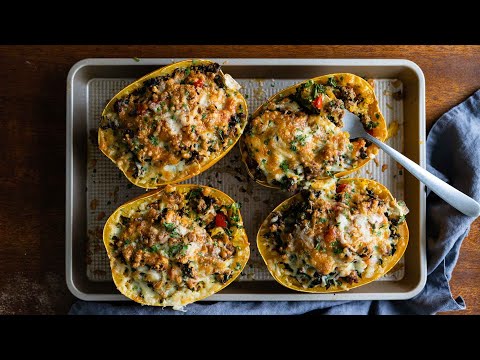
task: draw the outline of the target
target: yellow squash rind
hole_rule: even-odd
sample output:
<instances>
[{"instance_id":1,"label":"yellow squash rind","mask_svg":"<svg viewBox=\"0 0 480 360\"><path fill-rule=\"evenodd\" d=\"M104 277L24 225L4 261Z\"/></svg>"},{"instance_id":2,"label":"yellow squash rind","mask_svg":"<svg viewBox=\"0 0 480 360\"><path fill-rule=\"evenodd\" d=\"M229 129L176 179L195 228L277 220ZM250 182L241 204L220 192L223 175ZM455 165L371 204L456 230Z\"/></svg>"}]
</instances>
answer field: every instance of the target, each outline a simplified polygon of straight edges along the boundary
<instances>
[{"instance_id":1,"label":"yellow squash rind","mask_svg":"<svg viewBox=\"0 0 480 360\"><path fill-rule=\"evenodd\" d=\"M350 285L346 288L342 288L338 286L332 286L327 289L320 287L309 289L304 288L293 278L289 276L281 274L281 267L271 268L275 265L274 255L267 249L266 244L269 240L262 236L267 232L270 221L274 212L280 212L289 207L291 203L300 198L302 194L297 194L284 201L273 210L267 217L262 224L257 234L257 247L270 273L275 280L282 285L292 290L309 293L333 293L350 290L365 285L378 279L390 271L402 257L408 244L409 236L408 226L406 221L399 225L398 230L400 236L395 254L384 261L385 266L380 269L377 269L373 276L369 278L363 278L358 282ZM350 179L339 179L338 184L347 183L364 184L368 183L368 187L377 195L381 198L390 200L394 199L389 190L384 186L376 181L359 178L352 178ZM320 180L312 184L312 189L321 189L328 181Z\"/></svg>"},{"instance_id":2,"label":"yellow squash rind","mask_svg":"<svg viewBox=\"0 0 480 360\"><path fill-rule=\"evenodd\" d=\"M387 140L388 132L386 122L381 112L372 86L364 79L356 75L348 73L335 73L312 78L315 83L324 84L332 77L336 80L338 84L343 86L348 85L359 87L362 89L362 94L364 98L370 98L374 100L370 105L368 110L370 117L379 123L377 127L373 129L372 135L383 142ZM259 115L271 103L295 93L296 88L310 80L293 85L279 92L271 97L263 104L256 109L251 117L253 119ZM252 169L249 168L247 160L248 154L244 140L244 136L242 136L239 143L242 160L247 168L247 172L254 181L263 186L271 188L279 188L281 187L270 184L265 181L256 178L253 173ZM334 176L340 178L350 174L360 169L368 163L371 159L371 155L374 157L378 152L378 147L373 144L367 148L367 153L368 157L359 161L357 166L351 169L336 173ZM326 175L324 178L319 178L314 180L328 179ZM379 118L376 118L375 114L379 114Z\"/></svg>"},{"instance_id":3,"label":"yellow squash rind","mask_svg":"<svg viewBox=\"0 0 480 360\"><path fill-rule=\"evenodd\" d=\"M135 185L147 189L155 189L168 184L178 183L191 178L210 168L224 157L235 145L240 138L247 123L248 113L248 107L245 99L239 92L238 95L242 102L242 106L244 110L245 120L239 132L231 144L216 157L215 157L203 165L196 168L191 167L191 172L177 177L175 179L158 183L148 183L144 184L140 182L141 178L134 178L128 174L129 164L128 162L119 163L114 157L114 152L109 150L109 146L101 146L112 140L113 136L109 135L111 129L105 130L99 129L98 134L98 142L100 149L124 174L129 181ZM149 79L161 76L169 75L179 68L185 68L194 65L206 65L215 63L209 60L197 59L193 60L186 60L171 64L156 70L144 76L130 84L117 93L108 103L105 107L102 113L102 117L112 110L114 105L117 100L126 96L143 86L143 82ZM219 74L225 78L225 75L220 69Z\"/></svg>"},{"instance_id":4,"label":"yellow squash rind","mask_svg":"<svg viewBox=\"0 0 480 360\"><path fill-rule=\"evenodd\" d=\"M240 263L241 266L236 268L231 278L223 284L218 284L209 291L199 292L198 297L186 298L172 297L174 301L167 301L163 303L148 303L141 297L134 294L121 284L126 280L124 274L115 271L117 260L112 254L112 250L110 244L110 240L122 214L128 214L129 210L136 209L142 204L152 202L160 197L165 188L161 188L139 196L129 201L117 208L107 221L104 227L103 236L103 242L109 257L113 280L118 290L125 296L143 305L158 306L172 306L176 309L180 309L184 306L193 302L201 300L223 289L235 280L242 272L250 256L250 249L248 239L244 228L237 228L233 233L233 238L232 242L237 250L231 264ZM230 205L236 202L231 197L219 190L206 186L190 184L174 185L176 191L183 193L188 193L191 189L198 188L208 188L210 192L209 196L219 199L223 204ZM239 223L243 223L242 216L238 210Z\"/></svg>"}]
</instances>

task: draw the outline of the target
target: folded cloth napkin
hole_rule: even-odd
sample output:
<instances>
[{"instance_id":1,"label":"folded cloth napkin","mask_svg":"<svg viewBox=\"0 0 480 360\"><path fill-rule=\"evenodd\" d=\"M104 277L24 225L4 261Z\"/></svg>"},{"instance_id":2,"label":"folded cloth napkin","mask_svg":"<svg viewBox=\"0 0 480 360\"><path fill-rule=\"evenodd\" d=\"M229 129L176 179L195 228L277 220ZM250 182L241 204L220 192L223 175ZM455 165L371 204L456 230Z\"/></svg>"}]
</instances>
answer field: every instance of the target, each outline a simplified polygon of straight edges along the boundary
<instances>
[{"instance_id":1,"label":"folded cloth napkin","mask_svg":"<svg viewBox=\"0 0 480 360\"><path fill-rule=\"evenodd\" d=\"M186 306L186 312L143 306L131 303L117 304L79 301L72 306L69 314L114 314L183 315L187 314L198 315L226 314L231 315L270 315L303 314L309 312L324 314L434 314L441 311L461 310L466 308L462 298L453 299L450 291L449 282L458 257L462 241L467 235L473 219L462 214L439 198L433 193L429 193L427 200L427 253L428 275L426 286L419 295L409 300L397 301L340 301L298 302L235 302L197 303ZM426 142L428 170L458 189L480 201L480 114L480 89L469 98L443 115L433 126Z\"/></svg>"}]
</instances>

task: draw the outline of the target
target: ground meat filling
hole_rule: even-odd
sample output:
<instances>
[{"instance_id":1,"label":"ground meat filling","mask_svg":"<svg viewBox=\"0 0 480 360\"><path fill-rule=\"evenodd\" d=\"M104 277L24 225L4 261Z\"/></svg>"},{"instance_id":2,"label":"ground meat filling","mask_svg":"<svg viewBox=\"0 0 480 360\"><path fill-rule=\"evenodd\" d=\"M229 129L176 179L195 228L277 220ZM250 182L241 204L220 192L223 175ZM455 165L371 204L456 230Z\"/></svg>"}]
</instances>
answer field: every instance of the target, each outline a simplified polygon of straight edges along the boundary
<instances>
[{"instance_id":1,"label":"ground meat filling","mask_svg":"<svg viewBox=\"0 0 480 360\"><path fill-rule=\"evenodd\" d=\"M166 299L174 293L183 289L198 291L211 283L226 283L233 275L235 270L240 270L240 264L231 264L237 250L232 242L232 233L242 226L239 216L239 204L224 205L221 201L210 196L209 189L203 188L194 188L184 195L174 191L164 193L160 199L147 205L145 209L137 212L129 217L121 216L119 224L120 230L119 234L112 237L111 243L114 257L121 263L126 265L126 273L130 274L133 282L140 281L159 295L161 299ZM139 296L143 294L139 286Z\"/></svg>"},{"instance_id":2,"label":"ground meat filling","mask_svg":"<svg viewBox=\"0 0 480 360\"><path fill-rule=\"evenodd\" d=\"M244 139L247 165L254 178L291 191L308 186L310 180L332 176L336 173L357 167L358 162L368 157L367 148L371 144L362 139L350 140L348 134L342 131L343 123L342 119L346 109L358 115L367 131L373 129L380 123L373 121L368 114L370 102L366 102L359 90L347 85L338 85L342 79L336 79L332 77L323 85L310 81L299 86L293 94L268 104L260 114L248 122ZM381 114L375 114L378 119Z\"/></svg>"},{"instance_id":3,"label":"ground meat filling","mask_svg":"<svg viewBox=\"0 0 480 360\"><path fill-rule=\"evenodd\" d=\"M103 130L112 129L115 138L121 143L122 147L116 154L117 159L126 154L131 164L129 170L133 178L152 176L159 179L152 179L159 182L174 179L177 173L191 167L193 172L198 172L200 165L217 156L226 148L231 145L241 131L245 118L245 111L240 94L234 90L226 88L221 76L219 64L213 64L177 68L173 74L149 79L144 82L142 87L115 102L112 112L108 113L102 118L100 126Z\"/></svg>"},{"instance_id":4,"label":"ground meat filling","mask_svg":"<svg viewBox=\"0 0 480 360\"><path fill-rule=\"evenodd\" d=\"M357 283L360 279L373 277L377 270L382 268L385 261L395 254L399 238L398 226L404 222L408 210L403 201L387 201L381 198L366 186L356 186L351 183L336 185L334 181L332 187L319 191L302 191L300 197L286 209L275 213L270 217L268 230L264 235L269 251L273 252L283 268L284 273L300 286L307 289L318 287L328 289L333 286Z\"/></svg>"}]
</instances>

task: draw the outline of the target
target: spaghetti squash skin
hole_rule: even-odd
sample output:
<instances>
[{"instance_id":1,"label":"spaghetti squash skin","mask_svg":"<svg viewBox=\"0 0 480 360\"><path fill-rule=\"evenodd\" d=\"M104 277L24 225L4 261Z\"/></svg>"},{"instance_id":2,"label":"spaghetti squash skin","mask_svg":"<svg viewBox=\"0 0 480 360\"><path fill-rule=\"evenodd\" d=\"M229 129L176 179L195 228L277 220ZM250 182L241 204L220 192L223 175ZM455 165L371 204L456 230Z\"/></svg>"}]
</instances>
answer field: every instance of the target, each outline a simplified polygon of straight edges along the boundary
<instances>
[{"instance_id":1,"label":"spaghetti squash skin","mask_svg":"<svg viewBox=\"0 0 480 360\"><path fill-rule=\"evenodd\" d=\"M129 85L112 98L103 111L98 134L99 149L111 159L132 183L140 187L152 189L168 184L180 182L196 175L212 166L231 150L241 135L246 125L247 107L244 97L239 92L240 87L231 77L220 70L220 65L207 60L188 60L166 66L147 75Z\"/></svg>"},{"instance_id":2,"label":"spaghetti squash skin","mask_svg":"<svg viewBox=\"0 0 480 360\"><path fill-rule=\"evenodd\" d=\"M361 77L346 72L321 76L287 88L275 95L255 111L248 123L240 142L242 158L251 177L260 184L269 187L282 188L293 192L300 188L308 187L313 181L330 177L342 177L364 166L379 151L376 146L361 139L350 140L348 133L342 131L344 108L359 116L365 128L374 136L382 141L386 140L387 132L386 123L380 111L372 86Z\"/></svg>"},{"instance_id":3,"label":"spaghetti squash skin","mask_svg":"<svg viewBox=\"0 0 480 360\"><path fill-rule=\"evenodd\" d=\"M158 306L172 306L176 309L209 296L221 290L237 278L248 260L250 251L238 204L221 191L209 187L186 184L177 186L168 185L164 188L153 191L132 200L121 206L110 216L104 228L103 239L109 257L113 280L119 291L124 295L140 304Z\"/></svg>"},{"instance_id":4,"label":"spaghetti squash skin","mask_svg":"<svg viewBox=\"0 0 480 360\"><path fill-rule=\"evenodd\" d=\"M297 291L313 293L327 293L349 290L370 283L389 272L403 255L408 243L409 235L405 215L409 212L403 201L396 201L388 190L382 185L372 180L362 179L343 179L338 181L330 179L315 182L309 190L305 190L286 200L275 209L262 224L257 236L257 246L271 274L280 284Z\"/></svg>"}]
</instances>

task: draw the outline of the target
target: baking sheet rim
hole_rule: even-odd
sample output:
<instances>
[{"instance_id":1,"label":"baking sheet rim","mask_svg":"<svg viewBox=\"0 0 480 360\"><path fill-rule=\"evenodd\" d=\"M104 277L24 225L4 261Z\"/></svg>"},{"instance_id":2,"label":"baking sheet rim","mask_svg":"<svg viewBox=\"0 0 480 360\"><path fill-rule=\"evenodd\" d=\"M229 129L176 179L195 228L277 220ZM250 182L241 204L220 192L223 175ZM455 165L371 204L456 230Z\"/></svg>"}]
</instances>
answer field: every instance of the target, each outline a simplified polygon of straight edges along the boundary
<instances>
[{"instance_id":1,"label":"baking sheet rim","mask_svg":"<svg viewBox=\"0 0 480 360\"><path fill-rule=\"evenodd\" d=\"M73 87L75 76L81 68L89 65L94 66L157 65L184 60L179 58L143 58L139 61L129 58L105 58L99 59L89 58L80 61L73 65L67 76L66 153L66 269L66 278L67 286L73 295L82 300L95 301L123 301L128 299L120 294L95 294L85 293L78 289L73 279L73 227L73 149L73 104L74 100ZM423 184L419 183L421 196L419 200L420 210L419 215L420 237L420 280L413 290L404 292L376 293L358 293L344 292L336 294L305 294L301 293L283 294L257 294L253 293L233 294L215 294L203 301L277 301L362 300L394 299L399 300L412 298L422 290L426 282L425 218L426 206L426 197ZM419 91L419 140L423 145L425 142L425 77L419 66L410 60L402 59L304 59L252 58L248 59L212 58L212 60L225 65L252 66L388 66L402 66L407 67L414 71L418 79ZM419 146L419 165L425 168L425 146Z\"/></svg>"}]
</instances>

